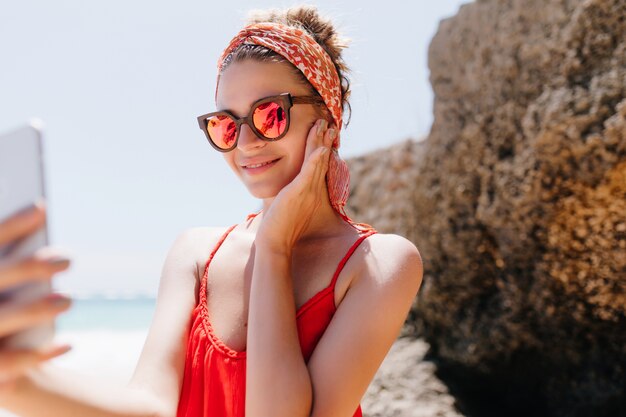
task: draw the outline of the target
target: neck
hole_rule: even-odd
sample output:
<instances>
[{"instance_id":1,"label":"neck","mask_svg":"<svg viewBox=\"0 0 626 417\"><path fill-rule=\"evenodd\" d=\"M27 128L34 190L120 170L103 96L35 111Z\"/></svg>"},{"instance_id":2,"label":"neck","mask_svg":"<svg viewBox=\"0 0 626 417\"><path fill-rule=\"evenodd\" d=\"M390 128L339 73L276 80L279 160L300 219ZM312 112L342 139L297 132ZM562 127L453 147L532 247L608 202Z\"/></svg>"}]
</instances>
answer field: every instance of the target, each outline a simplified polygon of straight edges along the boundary
<instances>
[{"instance_id":1,"label":"neck","mask_svg":"<svg viewBox=\"0 0 626 417\"><path fill-rule=\"evenodd\" d=\"M301 242L318 239L328 238L350 230L356 230L347 221L343 219L339 213L331 206L330 202L327 197L318 209L315 210L307 228L301 236L299 240ZM248 230L255 232L274 199L274 197L263 199L263 207L261 212L249 223Z\"/></svg>"}]
</instances>

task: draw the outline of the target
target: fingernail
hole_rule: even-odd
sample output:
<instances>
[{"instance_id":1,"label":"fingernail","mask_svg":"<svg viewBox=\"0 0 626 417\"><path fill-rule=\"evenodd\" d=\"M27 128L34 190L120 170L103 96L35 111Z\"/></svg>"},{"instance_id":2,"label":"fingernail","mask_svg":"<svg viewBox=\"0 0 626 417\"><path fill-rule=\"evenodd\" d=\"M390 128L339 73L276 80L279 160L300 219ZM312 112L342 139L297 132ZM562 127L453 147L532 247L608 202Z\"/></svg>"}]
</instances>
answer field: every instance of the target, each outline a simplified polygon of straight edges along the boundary
<instances>
[{"instance_id":1,"label":"fingernail","mask_svg":"<svg viewBox=\"0 0 626 417\"><path fill-rule=\"evenodd\" d=\"M45 261L51 265L60 265L71 262L70 261L70 259L66 257L62 256L55 256L53 257L48 259Z\"/></svg>"},{"instance_id":2,"label":"fingernail","mask_svg":"<svg viewBox=\"0 0 626 417\"><path fill-rule=\"evenodd\" d=\"M36 203L31 203L31 204L24 208L18 211L17 215L29 215L33 214L38 206Z\"/></svg>"},{"instance_id":3,"label":"fingernail","mask_svg":"<svg viewBox=\"0 0 626 417\"><path fill-rule=\"evenodd\" d=\"M72 346L70 345L66 345L62 346L56 347L57 355L61 355L66 353L72 349Z\"/></svg>"},{"instance_id":4,"label":"fingernail","mask_svg":"<svg viewBox=\"0 0 626 417\"><path fill-rule=\"evenodd\" d=\"M328 152L328 148L326 147L325 146L321 152L322 155L326 154Z\"/></svg>"},{"instance_id":5,"label":"fingernail","mask_svg":"<svg viewBox=\"0 0 626 417\"><path fill-rule=\"evenodd\" d=\"M321 135L326 128L327 124L327 122L325 119L321 119L321 121L318 126L317 133L319 135Z\"/></svg>"},{"instance_id":6,"label":"fingernail","mask_svg":"<svg viewBox=\"0 0 626 417\"><path fill-rule=\"evenodd\" d=\"M61 294L55 293L56 294L51 294L47 299L47 301L51 304L55 306L62 307L68 306L71 302L71 299Z\"/></svg>"},{"instance_id":7,"label":"fingernail","mask_svg":"<svg viewBox=\"0 0 626 417\"><path fill-rule=\"evenodd\" d=\"M334 140L336 136L336 130L334 128L330 128L328 133L331 140Z\"/></svg>"},{"instance_id":8,"label":"fingernail","mask_svg":"<svg viewBox=\"0 0 626 417\"><path fill-rule=\"evenodd\" d=\"M48 355L52 357L56 357L64 354L68 352L72 349L72 345L65 345L55 346L50 349L47 353Z\"/></svg>"}]
</instances>

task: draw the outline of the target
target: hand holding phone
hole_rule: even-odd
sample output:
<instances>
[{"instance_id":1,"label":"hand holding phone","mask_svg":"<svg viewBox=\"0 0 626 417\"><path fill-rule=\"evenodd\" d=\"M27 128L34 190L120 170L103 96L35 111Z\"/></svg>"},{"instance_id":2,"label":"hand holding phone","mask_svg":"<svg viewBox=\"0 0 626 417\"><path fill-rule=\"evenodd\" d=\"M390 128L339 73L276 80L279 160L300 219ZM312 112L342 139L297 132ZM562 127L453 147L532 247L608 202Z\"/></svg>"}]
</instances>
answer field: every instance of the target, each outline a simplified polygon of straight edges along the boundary
<instances>
[{"instance_id":1,"label":"hand holding phone","mask_svg":"<svg viewBox=\"0 0 626 417\"><path fill-rule=\"evenodd\" d=\"M49 280L54 274L67 269L70 264L69 259L56 255L47 248L36 251L34 255L15 262L0 259L0 292L14 286L30 283L36 280ZM5 310L0 318L0 338L52 321L59 314L67 310L71 304L70 299L56 294L52 294L42 299L26 304L22 304L9 310ZM66 345L46 346L30 349L0 349L0 392L6 389L30 368L42 362L58 356L68 351L70 347ZM45 207L40 203L33 207L30 211L19 213L0 223L0 246L13 244L34 234L45 225Z\"/></svg>"},{"instance_id":2,"label":"hand holding phone","mask_svg":"<svg viewBox=\"0 0 626 417\"><path fill-rule=\"evenodd\" d=\"M53 294L50 279L54 274L68 268L69 260L49 262L55 254L50 250L46 218L41 123L33 119L30 124L0 136L0 393L12 385L31 367L40 362L59 355L68 350L68 346L52 346L55 330L54 319L57 314L68 309L71 304L58 294ZM33 204L33 210L23 210Z\"/></svg>"}]
</instances>

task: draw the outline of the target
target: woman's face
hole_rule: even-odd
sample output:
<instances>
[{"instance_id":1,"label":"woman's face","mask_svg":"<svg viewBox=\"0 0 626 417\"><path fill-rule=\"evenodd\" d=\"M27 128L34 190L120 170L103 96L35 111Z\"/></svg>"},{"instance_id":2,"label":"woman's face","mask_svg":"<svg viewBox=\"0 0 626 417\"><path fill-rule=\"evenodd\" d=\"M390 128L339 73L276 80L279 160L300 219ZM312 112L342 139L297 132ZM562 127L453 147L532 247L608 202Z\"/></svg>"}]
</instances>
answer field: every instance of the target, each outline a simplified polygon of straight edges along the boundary
<instances>
[{"instance_id":1,"label":"woman's face","mask_svg":"<svg viewBox=\"0 0 626 417\"><path fill-rule=\"evenodd\" d=\"M266 142L255 135L247 124L242 124L236 148L222 155L234 172L243 182L254 197L262 199L273 197L297 176L304 161L306 141L309 132L318 118L315 111L315 106L310 104L296 104L290 108L290 126L285 136L278 141ZM250 59L230 64L220 77L216 105L218 110L229 110L237 117L244 117L249 113L251 105L258 99L287 92L293 95L310 95L305 86L299 83L288 63L257 62ZM243 166L252 159L269 160L279 160L259 173Z\"/></svg>"}]
</instances>

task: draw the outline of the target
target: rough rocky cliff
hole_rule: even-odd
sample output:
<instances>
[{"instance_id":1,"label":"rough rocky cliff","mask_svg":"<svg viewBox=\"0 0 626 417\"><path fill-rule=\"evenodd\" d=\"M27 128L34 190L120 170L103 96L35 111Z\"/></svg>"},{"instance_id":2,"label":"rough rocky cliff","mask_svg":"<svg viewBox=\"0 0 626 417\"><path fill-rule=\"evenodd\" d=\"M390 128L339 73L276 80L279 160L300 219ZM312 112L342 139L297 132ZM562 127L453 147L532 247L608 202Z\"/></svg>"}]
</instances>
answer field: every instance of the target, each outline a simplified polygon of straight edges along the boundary
<instances>
[{"instance_id":1,"label":"rough rocky cliff","mask_svg":"<svg viewBox=\"0 0 626 417\"><path fill-rule=\"evenodd\" d=\"M381 231L401 234L416 243L425 261L425 278L404 333L422 336L431 344L432 354L441 359L459 377L483 382L486 388L510 404L526 405L548 416L626 415L626 72L626 0L481 0L464 6L455 17L442 21L428 51L434 97L434 123L427 139L419 143L408 141L386 151L349 160L353 180L349 209L351 217L371 224Z\"/></svg>"}]
</instances>

